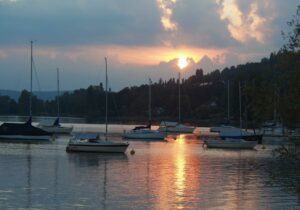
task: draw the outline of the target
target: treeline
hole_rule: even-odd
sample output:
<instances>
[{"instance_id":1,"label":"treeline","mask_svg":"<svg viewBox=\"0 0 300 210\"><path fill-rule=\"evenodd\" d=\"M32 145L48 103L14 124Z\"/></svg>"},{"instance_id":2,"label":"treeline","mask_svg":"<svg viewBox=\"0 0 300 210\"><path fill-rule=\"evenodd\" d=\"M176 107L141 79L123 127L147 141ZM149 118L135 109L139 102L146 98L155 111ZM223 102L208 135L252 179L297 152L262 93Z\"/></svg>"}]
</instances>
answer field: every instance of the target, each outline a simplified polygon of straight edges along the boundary
<instances>
[{"instance_id":1,"label":"treeline","mask_svg":"<svg viewBox=\"0 0 300 210\"><path fill-rule=\"evenodd\" d=\"M208 74L204 75L202 69L197 69L195 75L181 81L181 108L182 118L184 122L193 122L199 124L208 124L220 122L227 118L227 99L230 104L230 115L233 122L239 122L239 82L241 82L242 96L242 111L244 123L248 122L248 126L255 125L274 118L281 121L286 125L291 127L300 125L300 52L282 50L277 53L272 53L269 58L265 58L257 63L249 63L221 70L216 70ZM104 121L105 111L105 92L102 84L95 86L91 86L86 89L81 89L71 92L67 92L60 96L60 111L62 116L69 116L84 117L88 120L94 122L99 122ZM109 115L111 120L116 121L147 121L148 117L148 85L142 85L140 86L128 87L118 92L109 92ZM161 79L152 85L152 116L154 121L167 120L178 120L178 79L172 78L167 81ZM29 105L29 91L23 90L17 102L6 96L0 96L0 114L23 115L28 115ZM57 103L56 99L52 101L42 101L33 95L33 115L46 115L55 116L57 112ZM229 99L227 95L229 85Z\"/></svg>"}]
</instances>

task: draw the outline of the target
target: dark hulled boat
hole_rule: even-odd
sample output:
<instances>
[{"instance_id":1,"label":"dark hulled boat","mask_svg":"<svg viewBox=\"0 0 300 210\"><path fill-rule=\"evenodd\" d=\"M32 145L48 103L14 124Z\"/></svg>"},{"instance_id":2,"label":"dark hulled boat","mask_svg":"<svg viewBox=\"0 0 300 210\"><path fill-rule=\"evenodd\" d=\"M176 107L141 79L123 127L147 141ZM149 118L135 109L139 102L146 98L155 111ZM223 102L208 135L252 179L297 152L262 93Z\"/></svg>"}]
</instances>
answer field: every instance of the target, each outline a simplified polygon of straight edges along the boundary
<instances>
[{"instance_id":1,"label":"dark hulled boat","mask_svg":"<svg viewBox=\"0 0 300 210\"><path fill-rule=\"evenodd\" d=\"M14 140L19 141L17 140L42 141L48 141L52 138L52 134L34 126L31 123L31 117L27 122L23 123L3 123L0 127L0 139L3 140Z\"/></svg>"}]
</instances>

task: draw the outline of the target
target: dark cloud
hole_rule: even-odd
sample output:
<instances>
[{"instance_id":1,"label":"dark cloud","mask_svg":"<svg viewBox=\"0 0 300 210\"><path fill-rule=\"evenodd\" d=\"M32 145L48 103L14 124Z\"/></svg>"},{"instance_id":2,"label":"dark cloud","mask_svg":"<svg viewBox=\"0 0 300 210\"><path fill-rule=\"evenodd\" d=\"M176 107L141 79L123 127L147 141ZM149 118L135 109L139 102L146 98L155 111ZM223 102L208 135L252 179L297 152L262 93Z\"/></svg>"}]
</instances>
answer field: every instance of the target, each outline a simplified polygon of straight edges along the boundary
<instances>
[{"instance_id":1,"label":"dark cloud","mask_svg":"<svg viewBox=\"0 0 300 210\"><path fill-rule=\"evenodd\" d=\"M228 32L225 24L221 21L219 17L217 4L213 1L193 1L193 4L187 4L183 1L179 1L177 6L174 10L174 18L178 24L179 29L177 43L181 44L185 43L189 45L197 47L214 48L225 48L236 43L230 36Z\"/></svg>"},{"instance_id":2,"label":"dark cloud","mask_svg":"<svg viewBox=\"0 0 300 210\"><path fill-rule=\"evenodd\" d=\"M15 45L31 39L42 40L42 43L56 45L89 44L105 44L110 43L124 45L152 45L157 43L157 36L161 29L158 12L154 1L124 0L121 2L117 0L103 1L90 0L88 1L81 0L69 1L47 0L42 1L38 0L21 0L16 2L0 6L0 26L1 38L0 43L4 45Z\"/></svg>"}]
</instances>

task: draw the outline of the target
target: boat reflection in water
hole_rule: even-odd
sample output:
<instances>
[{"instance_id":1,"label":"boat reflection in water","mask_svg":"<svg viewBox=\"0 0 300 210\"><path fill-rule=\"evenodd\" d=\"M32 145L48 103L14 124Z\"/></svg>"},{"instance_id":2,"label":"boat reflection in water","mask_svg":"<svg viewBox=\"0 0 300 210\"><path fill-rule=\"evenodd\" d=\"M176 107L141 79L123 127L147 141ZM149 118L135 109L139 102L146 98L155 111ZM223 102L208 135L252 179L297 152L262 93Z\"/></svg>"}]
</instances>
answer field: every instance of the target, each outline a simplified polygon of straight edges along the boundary
<instances>
[{"instance_id":1,"label":"boat reflection in water","mask_svg":"<svg viewBox=\"0 0 300 210\"><path fill-rule=\"evenodd\" d=\"M86 197L82 197L78 203L77 207L92 208L96 207L102 209L107 209L107 202L110 202L106 199L111 195L114 196L114 181L116 174L114 174L114 169L118 167L122 168L121 164L122 165L128 161L127 155L123 153L96 153L69 153L68 156L69 163L75 167L72 170L76 178L76 183L80 183L76 187L80 188L79 191L86 190ZM93 191L93 196L89 195ZM85 170L88 173L84 173ZM96 202L92 200L96 199ZM100 202L100 205L96 203Z\"/></svg>"},{"instance_id":2,"label":"boat reflection in water","mask_svg":"<svg viewBox=\"0 0 300 210\"><path fill-rule=\"evenodd\" d=\"M131 141L131 147L137 152L133 155L125 154L65 153L65 146L68 141L67 137L61 137L52 144L20 144L4 143L0 145L0 168L6 170L1 170L0 177L0 209L106 209L296 209L299 205L299 192L293 190L285 191L285 186L289 187L288 183L296 183L298 175L285 172L293 166L286 164L281 168L276 162L278 169L274 170L274 165L270 165L272 146L268 144L264 150L259 146L254 150L241 150L207 149L202 147L203 141L190 134L185 135L169 136L165 142L153 142ZM274 182L274 176L273 172L280 175Z\"/></svg>"},{"instance_id":3,"label":"boat reflection in water","mask_svg":"<svg viewBox=\"0 0 300 210\"><path fill-rule=\"evenodd\" d=\"M68 162L76 167L97 167L102 165L104 161L112 162L117 161L128 161L128 158L126 154L122 153L95 153L83 152L79 153L68 153Z\"/></svg>"}]
</instances>

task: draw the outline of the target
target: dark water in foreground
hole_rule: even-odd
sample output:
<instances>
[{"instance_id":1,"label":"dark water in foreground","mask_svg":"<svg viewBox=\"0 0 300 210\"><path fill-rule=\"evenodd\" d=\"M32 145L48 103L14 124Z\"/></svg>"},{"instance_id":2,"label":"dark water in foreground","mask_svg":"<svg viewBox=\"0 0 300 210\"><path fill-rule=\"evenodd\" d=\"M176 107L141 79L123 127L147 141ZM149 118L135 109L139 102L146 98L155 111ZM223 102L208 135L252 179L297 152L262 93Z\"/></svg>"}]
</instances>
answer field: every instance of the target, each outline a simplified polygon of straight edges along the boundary
<instances>
[{"instance_id":1,"label":"dark water in foreground","mask_svg":"<svg viewBox=\"0 0 300 210\"><path fill-rule=\"evenodd\" d=\"M131 141L130 147L124 155L113 155L66 153L65 149L69 136L60 137L52 144L20 144L4 143L0 144L0 209L202 209L300 209L300 192L294 188L297 174L283 173L285 177L281 177L280 171L272 172L273 166L277 164L272 161L271 150L275 147L267 144L265 150L258 146L256 150L241 151L235 150L203 149L201 140L192 135L180 135L175 141L173 137L165 141L144 142L140 141ZM132 148L136 151L135 155L130 155L129 152ZM83 129L94 129L98 126L94 125ZM116 140L122 139L115 135Z\"/></svg>"}]
</instances>

